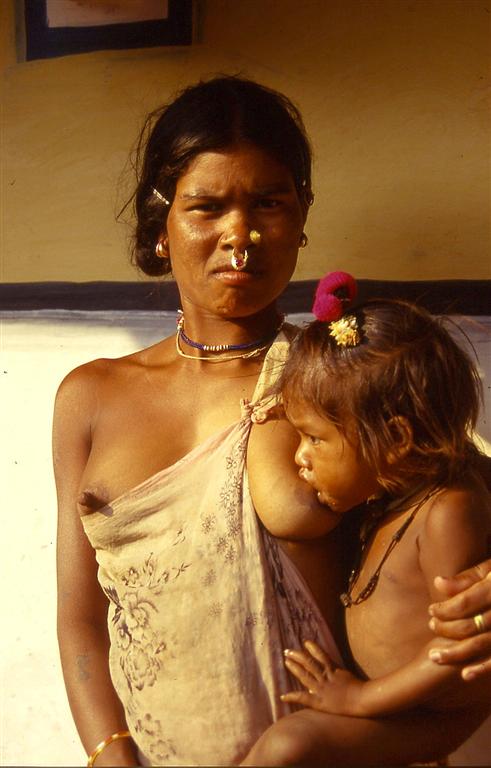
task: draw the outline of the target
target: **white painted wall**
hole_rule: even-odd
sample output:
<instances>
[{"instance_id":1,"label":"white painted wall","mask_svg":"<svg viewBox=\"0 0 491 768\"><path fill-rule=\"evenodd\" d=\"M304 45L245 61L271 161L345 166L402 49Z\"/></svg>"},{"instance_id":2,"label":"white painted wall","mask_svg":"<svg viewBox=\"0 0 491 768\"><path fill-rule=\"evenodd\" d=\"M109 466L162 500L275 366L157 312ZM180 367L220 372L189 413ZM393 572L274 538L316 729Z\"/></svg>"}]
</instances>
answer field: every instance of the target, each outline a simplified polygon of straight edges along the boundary
<instances>
[{"instance_id":1,"label":"white painted wall","mask_svg":"<svg viewBox=\"0 0 491 768\"><path fill-rule=\"evenodd\" d=\"M90 313L45 311L39 312L2 314L2 353L0 366L2 455L1 466L3 506L2 561L4 567L2 639L3 695L0 722L0 765L23 766L75 766L85 764L86 757L80 745L67 703L58 655L55 626L55 547L56 509L50 450L52 405L57 385L68 370L97 356L119 356L150 344L175 330L174 313ZM491 413L490 389L491 357L488 342L491 325L491 318L465 318L459 320L472 340L486 374L487 412ZM485 765L491 763L490 744L491 722L486 728L460 751L456 763L460 765ZM491 441L491 430L483 415L479 429Z\"/></svg>"}]
</instances>

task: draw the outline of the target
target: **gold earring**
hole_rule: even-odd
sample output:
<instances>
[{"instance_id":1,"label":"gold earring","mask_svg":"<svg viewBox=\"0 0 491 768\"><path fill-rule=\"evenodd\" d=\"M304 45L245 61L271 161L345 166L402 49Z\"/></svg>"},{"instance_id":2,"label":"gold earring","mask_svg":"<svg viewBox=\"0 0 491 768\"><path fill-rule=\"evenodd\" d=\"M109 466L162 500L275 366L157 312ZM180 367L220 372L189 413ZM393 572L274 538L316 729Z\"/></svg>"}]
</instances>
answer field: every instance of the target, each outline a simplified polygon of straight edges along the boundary
<instances>
[{"instance_id":1,"label":"gold earring","mask_svg":"<svg viewBox=\"0 0 491 768\"><path fill-rule=\"evenodd\" d=\"M158 242L155 248L155 251L157 258L167 260L169 257L167 250L162 241L158 241Z\"/></svg>"},{"instance_id":2,"label":"gold earring","mask_svg":"<svg viewBox=\"0 0 491 768\"><path fill-rule=\"evenodd\" d=\"M308 238L305 232L302 232L300 239L300 246L301 248L305 248L308 244Z\"/></svg>"}]
</instances>

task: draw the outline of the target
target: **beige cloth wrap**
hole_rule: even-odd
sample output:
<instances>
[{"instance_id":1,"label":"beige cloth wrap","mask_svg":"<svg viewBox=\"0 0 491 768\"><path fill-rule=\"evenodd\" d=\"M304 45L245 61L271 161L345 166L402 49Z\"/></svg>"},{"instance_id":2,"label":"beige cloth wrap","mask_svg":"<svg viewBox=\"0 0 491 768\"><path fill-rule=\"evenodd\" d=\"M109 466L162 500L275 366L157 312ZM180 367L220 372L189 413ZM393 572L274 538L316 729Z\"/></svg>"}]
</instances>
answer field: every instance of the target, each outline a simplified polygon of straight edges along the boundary
<instances>
[{"instance_id":1,"label":"beige cloth wrap","mask_svg":"<svg viewBox=\"0 0 491 768\"><path fill-rule=\"evenodd\" d=\"M283 648L298 647L303 637L316 638L337 661L341 661L330 633L298 571L257 519L249 492L245 458L251 424L249 408L244 409L241 420L203 442L175 464L155 474L102 509L83 518L84 529L97 555L100 583L109 600L110 667L113 683L125 709L128 727L141 752L152 765L229 765L238 764L264 730L273 722L291 710L278 696L296 686L283 664ZM288 349L288 338L281 332L267 356L252 404L258 403L269 383L277 375Z\"/></svg>"}]
</instances>

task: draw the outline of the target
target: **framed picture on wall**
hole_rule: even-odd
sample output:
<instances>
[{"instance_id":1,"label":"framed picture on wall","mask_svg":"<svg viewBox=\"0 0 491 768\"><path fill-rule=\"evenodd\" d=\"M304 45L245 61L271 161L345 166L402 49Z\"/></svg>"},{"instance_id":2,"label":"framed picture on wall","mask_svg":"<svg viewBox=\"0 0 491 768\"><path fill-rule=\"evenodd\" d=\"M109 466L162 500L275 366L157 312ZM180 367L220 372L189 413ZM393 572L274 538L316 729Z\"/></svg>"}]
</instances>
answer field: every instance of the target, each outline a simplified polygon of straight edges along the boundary
<instances>
[{"instance_id":1,"label":"framed picture on wall","mask_svg":"<svg viewBox=\"0 0 491 768\"><path fill-rule=\"evenodd\" d=\"M54 57L100 50L176 45L189 45L192 41L192 0L24 0L26 47L26 60Z\"/></svg>"}]
</instances>

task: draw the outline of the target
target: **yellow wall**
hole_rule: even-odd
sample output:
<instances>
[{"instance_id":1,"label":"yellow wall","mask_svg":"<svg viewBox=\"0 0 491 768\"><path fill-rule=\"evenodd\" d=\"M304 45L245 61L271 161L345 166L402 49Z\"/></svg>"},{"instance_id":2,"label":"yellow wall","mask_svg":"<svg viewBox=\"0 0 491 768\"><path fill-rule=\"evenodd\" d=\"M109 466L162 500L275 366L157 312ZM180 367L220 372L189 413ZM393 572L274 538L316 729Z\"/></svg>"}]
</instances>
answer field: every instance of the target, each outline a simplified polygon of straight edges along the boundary
<instances>
[{"instance_id":1,"label":"yellow wall","mask_svg":"<svg viewBox=\"0 0 491 768\"><path fill-rule=\"evenodd\" d=\"M191 47L102 52L15 64L13 0L3 0L0 38L4 115L2 175L2 260L4 281L76 280L131 280L137 277L126 256L127 229L113 220L123 191L116 192L121 171L145 113L167 99L178 88L214 72L241 72L287 93L301 108L315 147L315 203L307 228L311 245L302 252L296 279L317 277L329 268L344 268L363 278L407 279L489 278L489 113L487 104L489 37L489 0L216 0L201 1L197 43Z\"/></svg>"}]
</instances>

